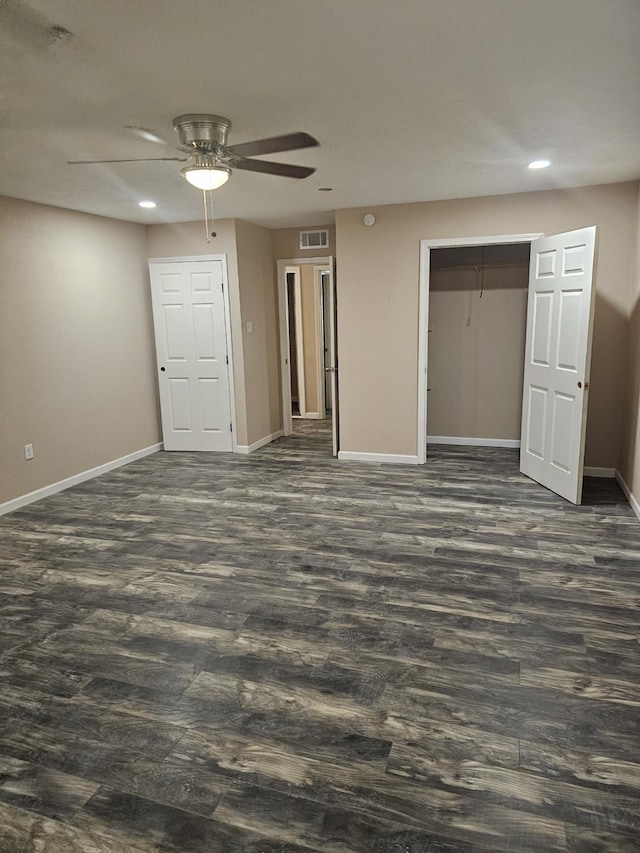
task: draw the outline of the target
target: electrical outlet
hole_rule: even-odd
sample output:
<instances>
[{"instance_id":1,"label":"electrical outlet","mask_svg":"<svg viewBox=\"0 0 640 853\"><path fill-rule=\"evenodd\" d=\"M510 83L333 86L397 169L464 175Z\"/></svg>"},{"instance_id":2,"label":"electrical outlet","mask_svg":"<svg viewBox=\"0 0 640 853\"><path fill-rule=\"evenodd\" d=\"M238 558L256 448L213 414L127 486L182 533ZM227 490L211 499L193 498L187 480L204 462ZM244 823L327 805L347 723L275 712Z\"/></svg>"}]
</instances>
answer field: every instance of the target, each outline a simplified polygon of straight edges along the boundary
<instances>
[{"instance_id":1,"label":"electrical outlet","mask_svg":"<svg viewBox=\"0 0 640 853\"><path fill-rule=\"evenodd\" d=\"M34 454L33 445L31 444L27 444L25 445L24 446L24 450L25 460L30 460L34 458Z\"/></svg>"}]
</instances>

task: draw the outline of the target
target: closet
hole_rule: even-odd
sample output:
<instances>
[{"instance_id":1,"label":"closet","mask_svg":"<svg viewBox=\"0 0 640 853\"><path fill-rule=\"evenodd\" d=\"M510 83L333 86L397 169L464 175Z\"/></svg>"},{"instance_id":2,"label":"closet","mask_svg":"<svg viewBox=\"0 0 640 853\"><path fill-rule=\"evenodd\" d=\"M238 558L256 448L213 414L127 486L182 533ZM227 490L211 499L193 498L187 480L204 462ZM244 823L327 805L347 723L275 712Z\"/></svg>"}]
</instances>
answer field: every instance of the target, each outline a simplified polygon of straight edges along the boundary
<instances>
[{"instance_id":1,"label":"closet","mask_svg":"<svg viewBox=\"0 0 640 853\"><path fill-rule=\"evenodd\" d=\"M520 435L530 244L511 244L433 249L430 254L427 434L430 442L451 440L456 443L507 443L516 444Z\"/></svg>"}]
</instances>

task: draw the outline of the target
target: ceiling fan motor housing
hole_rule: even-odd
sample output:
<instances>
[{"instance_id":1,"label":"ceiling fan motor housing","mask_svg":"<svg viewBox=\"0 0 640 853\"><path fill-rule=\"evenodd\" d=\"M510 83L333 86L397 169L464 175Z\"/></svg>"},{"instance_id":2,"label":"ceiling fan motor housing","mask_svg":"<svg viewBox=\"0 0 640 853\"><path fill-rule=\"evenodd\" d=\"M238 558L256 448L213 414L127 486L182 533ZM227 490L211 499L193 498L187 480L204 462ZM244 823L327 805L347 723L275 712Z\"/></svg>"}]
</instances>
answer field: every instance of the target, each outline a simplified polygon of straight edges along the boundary
<instances>
[{"instance_id":1,"label":"ceiling fan motor housing","mask_svg":"<svg viewBox=\"0 0 640 853\"><path fill-rule=\"evenodd\" d=\"M199 151L215 150L217 146L225 146L231 123L227 118L210 114L185 114L174 119L173 126L178 135L181 144Z\"/></svg>"}]
</instances>

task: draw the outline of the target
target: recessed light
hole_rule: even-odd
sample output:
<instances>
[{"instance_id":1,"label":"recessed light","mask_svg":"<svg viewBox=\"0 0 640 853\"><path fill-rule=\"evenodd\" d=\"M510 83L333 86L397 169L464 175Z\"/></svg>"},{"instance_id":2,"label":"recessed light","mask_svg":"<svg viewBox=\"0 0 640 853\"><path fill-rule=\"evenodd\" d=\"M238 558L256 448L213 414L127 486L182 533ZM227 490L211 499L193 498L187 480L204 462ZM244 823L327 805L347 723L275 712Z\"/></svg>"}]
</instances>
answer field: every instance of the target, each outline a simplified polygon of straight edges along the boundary
<instances>
[{"instance_id":1,"label":"recessed light","mask_svg":"<svg viewBox=\"0 0 640 853\"><path fill-rule=\"evenodd\" d=\"M148 200L144 200L139 202L139 206L142 208L146 208L151 209L156 207L156 203L154 201Z\"/></svg>"},{"instance_id":2,"label":"recessed light","mask_svg":"<svg viewBox=\"0 0 640 853\"><path fill-rule=\"evenodd\" d=\"M321 187L317 189L322 192L328 192L333 190L333 188L329 187Z\"/></svg>"},{"instance_id":3,"label":"recessed light","mask_svg":"<svg viewBox=\"0 0 640 853\"><path fill-rule=\"evenodd\" d=\"M538 169L542 169L546 168L550 166L550 161L545 159L540 159L542 160L537 160L533 161L528 164L528 168L533 170Z\"/></svg>"}]
</instances>

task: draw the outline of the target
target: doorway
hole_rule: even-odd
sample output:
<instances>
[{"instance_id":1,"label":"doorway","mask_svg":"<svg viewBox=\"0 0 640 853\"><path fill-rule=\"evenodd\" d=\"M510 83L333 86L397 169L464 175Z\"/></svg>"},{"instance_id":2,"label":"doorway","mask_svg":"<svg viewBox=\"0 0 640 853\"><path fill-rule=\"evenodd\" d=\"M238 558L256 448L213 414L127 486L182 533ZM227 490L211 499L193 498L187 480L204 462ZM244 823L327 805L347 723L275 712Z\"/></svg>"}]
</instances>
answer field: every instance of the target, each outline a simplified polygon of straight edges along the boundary
<instances>
[{"instance_id":1,"label":"doorway","mask_svg":"<svg viewBox=\"0 0 640 853\"><path fill-rule=\"evenodd\" d=\"M421 240L418 396L418 463L426 462L429 296L432 250L449 247L502 245L506 243L529 243L531 254L528 289L522 405L520 472L575 504L581 503L595 287L596 226L551 235L522 235L440 241ZM499 378L505 365L500 360L496 365Z\"/></svg>"},{"instance_id":2,"label":"doorway","mask_svg":"<svg viewBox=\"0 0 640 853\"><path fill-rule=\"evenodd\" d=\"M151 258L149 264L164 451L236 451L233 428L235 418L232 356L228 296L226 254L181 258Z\"/></svg>"},{"instance_id":3,"label":"doorway","mask_svg":"<svg viewBox=\"0 0 640 853\"><path fill-rule=\"evenodd\" d=\"M338 446L337 423L337 379L335 291L333 257L277 260L280 339L283 433L286 437L292 434L294 420L331 420L333 455L337 455Z\"/></svg>"},{"instance_id":4,"label":"doorway","mask_svg":"<svg viewBox=\"0 0 640 853\"><path fill-rule=\"evenodd\" d=\"M289 340L288 349L290 369L289 375L291 399L291 417L306 417L305 381L304 376L304 346L301 291L301 276L299 267L287 267L285 271L286 282L287 314L287 320L289 332Z\"/></svg>"},{"instance_id":5,"label":"doorway","mask_svg":"<svg viewBox=\"0 0 640 853\"><path fill-rule=\"evenodd\" d=\"M427 409L429 400L428 383L428 357L430 320L429 313L431 274L431 254L433 250L469 248L525 244L530 248L531 242L543 236L541 232L528 234L519 234L464 238L448 238L421 241L420 270L418 380L418 464L425 464L427 456Z\"/></svg>"},{"instance_id":6,"label":"doorway","mask_svg":"<svg viewBox=\"0 0 640 853\"><path fill-rule=\"evenodd\" d=\"M319 280L319 289L322 301L322 321L323 325L322 336L324 380L324 409L325 417L331 417L333 409L333 393L331 369L335 359L331 351L332 345L330 330L335 323L331 315L332 307L336 303L331 294L332 280L328 269L318 269Z\"/></svg>"},{"instance_id":7,"label":"doorway","mask_svg":"<svg viewBox=\"0 0 640 853\"><path fill-rule=\"evenodd\" d=\"M427 391L427 443L504 447L519 447L520 441L530 250L530 243L507 244L433 249L430 254L430 268Z\"/></svg>"}]
</instances>

